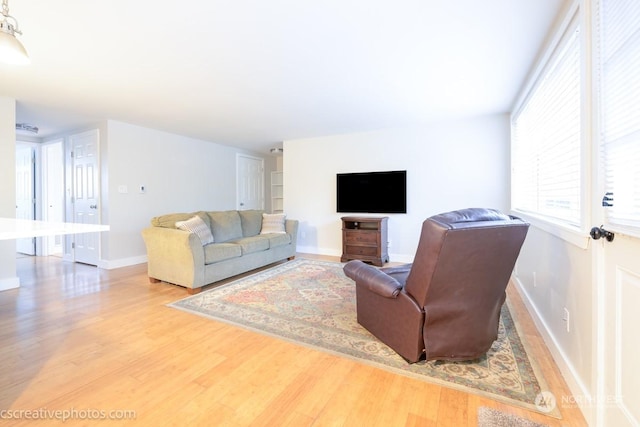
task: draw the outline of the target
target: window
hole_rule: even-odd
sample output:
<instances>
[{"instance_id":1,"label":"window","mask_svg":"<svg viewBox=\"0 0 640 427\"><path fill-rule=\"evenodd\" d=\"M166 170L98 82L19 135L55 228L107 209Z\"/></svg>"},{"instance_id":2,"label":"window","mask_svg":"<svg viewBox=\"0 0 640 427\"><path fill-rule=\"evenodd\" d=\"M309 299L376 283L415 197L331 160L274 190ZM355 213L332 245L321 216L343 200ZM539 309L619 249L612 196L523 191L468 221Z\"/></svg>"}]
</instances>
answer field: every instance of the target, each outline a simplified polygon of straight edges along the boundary
<instances>
[{"instance_id":1,"label":"window","mask_svg":"<svg viewBox=\"0 0 640 427\"><path fill-rule=\"evenodd\" d=\"M581 226L581 145L580 118L581 112L580 46L579 27L573 23L543 69L535 84L524 101L512 116L512 207L517 210L575 226Z\"/></svg>"},{"instance_id":2,"label":"window","mask_svg":"<svg viewBox=\"0 0 640 427\"><path fill-rule=\"evenodd\" d=\"M606 196L612 200L607 202L613 206L605 208L605 216L608 224L631 230L634 235L640 232L640 104L640 21L640 2L636 0L621 0L617 1L601 1L599 7L600 18L599 23L600 45L597 57L599 65L598 94L600 142Z\"/></svg>"}]
</instances>

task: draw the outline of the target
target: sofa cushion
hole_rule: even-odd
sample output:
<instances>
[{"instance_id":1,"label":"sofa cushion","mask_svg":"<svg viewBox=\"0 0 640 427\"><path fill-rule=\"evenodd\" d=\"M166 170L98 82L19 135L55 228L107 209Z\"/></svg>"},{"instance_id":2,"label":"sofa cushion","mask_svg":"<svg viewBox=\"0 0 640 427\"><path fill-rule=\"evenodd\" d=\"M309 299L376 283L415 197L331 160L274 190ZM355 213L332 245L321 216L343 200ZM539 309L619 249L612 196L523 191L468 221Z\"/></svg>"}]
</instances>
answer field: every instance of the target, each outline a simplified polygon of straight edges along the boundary
<instances>
[{"instance_id":1,"label":"sofa cushion","mask_svg":"<svg viewBox=\"0 0 640 427\"><path fill-rule=\"evenodd\" d=\"M214 237L215 242L226 242L235 239L243 238L242 231L241 220L238 211L217 211L215 212L207 212L208 216L209 216L211 229Z\"/></svg>"},{"instance_id":2,"label":"sofa cushion","mask_svg":"<svg viewBox=\"0 0 640 427\"><path fill-rule=\"evenodd\" d=\"M243 210L239 212L241 220L241 224L243 233L243 237L249 237L254 236L259 234L262 226L262 218L263 210Z\"/></svg>"},{"instance_id":3,"label":"sofa cushion","mask_svg":"<svg viewBox=\"0 0 640 427\"><path fill-rule=\"evenodd\" d=\"M200 216L196 215L185 221L176 221L176 228L196 234L199 238L203 246L207 245L214 242L214 238L212 234L209 226L204 222Z\"/></svg>"},{"instance_id":4,"label":"sofa cushion","mask_svg":"<svg viewBox=\"0 0 640 427\"><path fill-rule=\"evenodd\" d=\"M269 241L269 246L270 248L274 248L280 246L287 245L291 243L291 237L289 234L273 233L275 234L270 234L264 235L264 237L268 237Z\"/></svg>"},{"instance_id":5,"label":"sofa cushion","mask_svg":"<svg viewBox=\"0 0 640 427\"><path fill-rule=\"evenodd\" d=\"M269 245L270 243L268 237L259 235L257 236L247 237L231 241L230 243L234 243L238 245L242 248L242 254L244 255L256 252L264 251L269 249Z\"/></svg>"},{"instance_id":6,"label":"sofa cushion","mask_svg":"<svg viewBox=\"0 0 640 427\"><path fill-rule=\"evenodd\" d=\"M261 229L260 234L282 233L286 233L285 228L285 222L286 214L272 214L262 213L262 225Z\"/></svg>"},{"instance_id":7,"label":"sofa cushion","mask_svg":"<svg viewBox=\"0 0 640 427\"><path fill-rule=\"evenodd\" d=\"M242 249L239 245L230 243L215 243L204 247L205 264L210 264L226 260L228 259L240 257L242 254Z\"/></svg>"},{"instance_id":8,"label":"sofa cushion","mask_svg":"<svg viewBox=\"0 0 640 427\"><path fill-rule=\"evenodd\" d=\"M185 221L191 218L195 215L199 216L205 223L206 225L210 227L210 220L208 215L202 211L197 212L189 213L173 213L155 217L151 219L151 225L154 226L166 228L176 228L176 222Z\"/></svg>"}]
</instances>

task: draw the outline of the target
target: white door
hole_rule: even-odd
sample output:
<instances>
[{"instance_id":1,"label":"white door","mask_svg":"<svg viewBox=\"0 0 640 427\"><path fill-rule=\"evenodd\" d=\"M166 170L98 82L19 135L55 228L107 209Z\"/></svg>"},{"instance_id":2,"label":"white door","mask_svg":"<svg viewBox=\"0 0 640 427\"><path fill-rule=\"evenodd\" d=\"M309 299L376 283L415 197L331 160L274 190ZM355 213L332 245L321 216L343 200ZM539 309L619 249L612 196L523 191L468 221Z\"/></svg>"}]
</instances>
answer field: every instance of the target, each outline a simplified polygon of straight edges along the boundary
<instances>
[{"instance_id":1,"label":"white door","mask_svg":"<svg viewBox=\"0 0 640 427\"><path fill-rule=\"evenodd\" d=\"M598 127L596 134L599 144L598 153L593 156L599 163L595 169L598 176L596 188L601 191L597 200L601 204L594 212L594 218L605 229L615 233L610 240L600 239L594 242L597 264L597 293L598 397L597 406L598 424L617 427L640 426L640 366L637 362L640 351L640 168L640 103L640 75L637 70L640 59L640 3L636 0L602 1L596 3L599 9L594 16L599 18L598 27L600 40L596 50L599 67L597 71Z\"/></svg>"},{"instance_id":2,"label":"white door","mask_svg":"<svg viewBox=\"0 0 640 427\"><path fill-rule=\"evenodd\" d=\"M619 427L640 425L640 365L636 362L640 351L640 239L619 233L615 233L614 241L604 244L604 277L602 295L604 302L604 322L602 330L602 362L604 386L598 404L603 410L603 425Z\"/></svg>"},{"instance_id":3,"label":"white door","mask_svg":"<svg viewBox=\"0 0 640 427\"><path fill-rule=\"evenodd\" d=\"M33 148L28 146L18 145L16 148L16 218L20 219L35 220L35 199L34 176L34 152ZM35 255L35 238L24 238L22 239L16 239L16 251L20 253L31 255Z\"/></svg>"},{"instance_id":4,"label":"white door","mask_svg":"<svg viewBox=\"0 0 640 427\"><path fill-rule=\"evenodd\" d=\"M637 167L640 158L640 132L637 133L635 144L631 145L614 143L600 150L604 153L600 170L604 171L602 180L605 184L602 203L606 207L599 207L593 215L604 226L592 228L592 236L603 235L593 242L598 271L598 285L596 301L598 313L598 373L599 387L597 406L600 425L617 427L640 426L640 365L636 362L640 351L640 178Z\"/></svg>"},{"instance_id":5,"label":"white door","mask_svg":"<svg viewBox=\"0 0 640 427\"><path fill-rule=\"evenodd\" d=\"M43 144L41 153L43 185L42 192L43 220L51 222L64 222L64 169L63 144L62 139L51 143ZM63 250L63 237L59 235L57 236L47 236L43 238L43 255L55 255L62 254Z\"/></svg>"},{"instance_id":6,"label":"white door","mask_svg":"<svg viewBox=\"0 0 640 427\"><path fill-rule=\"evenodd\" d=\"M70 136L70 144L73 155L72 159L73 167L73 222L87 224L100 224L99 169L98 149L99 141L98 129ZM99 255L100 232L93 233L82 233L74 235L73 239L74 261L94 265L98 265Z\"/></svg>"},{"instance_id":7,"label":"white door","mask_svg":"<svg viewBox=\"0 0 640 427\"><path fill-rule=\"evenodd\" d=\"M260 158L242 155L237 155L237 210L259 209L264 209L264 160Z\"/></svg>"}]
</instances>

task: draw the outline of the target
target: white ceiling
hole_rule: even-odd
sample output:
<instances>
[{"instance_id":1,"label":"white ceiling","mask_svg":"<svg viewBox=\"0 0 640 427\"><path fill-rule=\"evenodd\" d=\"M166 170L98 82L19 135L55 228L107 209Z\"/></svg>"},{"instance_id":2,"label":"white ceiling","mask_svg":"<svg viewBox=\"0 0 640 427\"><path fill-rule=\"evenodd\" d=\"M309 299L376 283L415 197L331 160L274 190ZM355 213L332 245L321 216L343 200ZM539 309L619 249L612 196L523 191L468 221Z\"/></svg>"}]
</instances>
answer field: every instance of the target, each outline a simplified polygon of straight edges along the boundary
<instances>
[{"instance_id":1,"label":"white ceiling","mask_svg":"<svg viewBox=\"0 0 640 427\"><path fill-rule=\"evenodd\" d=\"M0 64L0 94L18 99L17 120L41 127L40 137L101 120L112 119L215 142L265 151L285 140L410 125L455 117L508 112L559 13L569 0L176 0L9 0L9 7L24 34L20 38L31 56L32 65L17 67Z\"/></svg>"}]
</instances>

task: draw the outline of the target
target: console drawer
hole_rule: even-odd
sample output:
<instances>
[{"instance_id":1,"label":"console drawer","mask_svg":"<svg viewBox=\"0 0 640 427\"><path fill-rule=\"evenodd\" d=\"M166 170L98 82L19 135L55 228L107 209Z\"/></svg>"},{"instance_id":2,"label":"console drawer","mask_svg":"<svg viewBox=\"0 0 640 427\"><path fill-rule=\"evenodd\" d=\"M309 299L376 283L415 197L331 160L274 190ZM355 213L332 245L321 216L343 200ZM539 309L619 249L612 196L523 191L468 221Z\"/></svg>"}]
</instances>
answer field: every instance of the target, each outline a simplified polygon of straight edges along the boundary
<instances>
[{"instance_id":1,"label":"console drawer","mask_svg":"<svg viewBox=\"0 0 640 427\"><path fill-rule=\"evenodd\" d=\"M345 240L346 244L368 244L377 245L378 233L376 232L365 232L361 231L357 232L351 232L347 231L345 236Z\"/></svg>"},{"instance_id":2,"label":"console drawer","mask_svg":"<svg viewBox=\"0 0 640 427\"><path fill-rule=\"evenodd\" d=\"M375 246L353 246L347 245L346 251L349 255L374 257L378 255L379 248Z\"/></svg>"}]
</instances>

